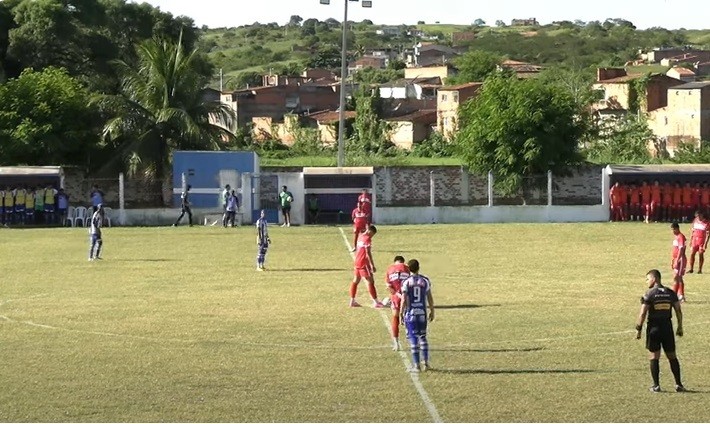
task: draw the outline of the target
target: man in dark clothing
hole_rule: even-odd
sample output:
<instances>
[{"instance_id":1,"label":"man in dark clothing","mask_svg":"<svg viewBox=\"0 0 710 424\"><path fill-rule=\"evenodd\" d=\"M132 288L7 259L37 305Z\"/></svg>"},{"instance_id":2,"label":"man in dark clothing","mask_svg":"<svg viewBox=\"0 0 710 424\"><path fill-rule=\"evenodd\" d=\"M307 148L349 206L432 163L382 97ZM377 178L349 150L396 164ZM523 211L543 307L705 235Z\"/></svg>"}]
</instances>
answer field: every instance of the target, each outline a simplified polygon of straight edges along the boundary
<instances>
[{"instance_id":1,"label":"man in dark clothing","mask_svg":"<svg viewBox=\"0 0 710 424\"><path fill-rule=\"evenodd\" d=\"M188 216L189 226L192 226L192 214L190 206L189 197L189 192L191 188L191 185L187 185L186 190L182 192L181 197L181 213L173 226L178 226L181 220L186 213Z\"/></svg>"},{"instance_id":2,"label":"man in dark clothing","mask_svg":"<svg viewBox=\"0 0 710 424\"><path fill-rule=\"evenodd\" d=\"M669 362L675 381L675 391L680 392L686 391L681 381L680 365L675 352L675 340L672 322L672 311L675 310L678 323L676 333L679 337L683 337L683 319L680 302L675 292L661 284L661 273L655 269L648 272L646 276L649 291L641 298L642 305L636 325L636 338L640 339L644 321L647 317L646 346L650 353L650 369L653 381L652 392L660 392L659 373L659 361L662 347Z\"/></svg>"}]
</instances>

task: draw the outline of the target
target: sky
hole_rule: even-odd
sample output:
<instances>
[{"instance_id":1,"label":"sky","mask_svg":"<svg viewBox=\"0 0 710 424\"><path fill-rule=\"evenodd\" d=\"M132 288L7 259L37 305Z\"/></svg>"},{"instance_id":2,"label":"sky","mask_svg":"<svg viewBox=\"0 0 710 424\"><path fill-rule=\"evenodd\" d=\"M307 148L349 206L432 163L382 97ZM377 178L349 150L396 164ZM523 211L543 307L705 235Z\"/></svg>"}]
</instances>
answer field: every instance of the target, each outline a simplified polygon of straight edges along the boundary
<instances>
[{"instance_id":1,"label":"sky","mask_svg":"<svg viewBox=\"0 0 710 424\"><path fill-rule=\"evenodd\" d=\"M373 8L362 8L360 4L351 0L349 10L349 20L358 21L369 19L376 24L416 24L419 20L428 23L467 24L481 17L490 26L500 19L509 24L513 18L536 18L543 25L559 20L603 21L608 18L621 18L632 22L640 29L657 26L669 29L703 29L710 28L708 0L685 0L680 4L670 0L606 0L584 1L554 0L499 0L495 1L475 0L372 0ZM331 5L322 5L316 0L131 0L138 3L147 2L175 15L184 15L193 18L197 26L206 25L211 28L241 26L256 22L265 23L274 22L285 24L292 15L298 15L305 19L312 18L323 20L332 17L342 22L344 0L331 0Z\"/></svg>"}]
</instances>

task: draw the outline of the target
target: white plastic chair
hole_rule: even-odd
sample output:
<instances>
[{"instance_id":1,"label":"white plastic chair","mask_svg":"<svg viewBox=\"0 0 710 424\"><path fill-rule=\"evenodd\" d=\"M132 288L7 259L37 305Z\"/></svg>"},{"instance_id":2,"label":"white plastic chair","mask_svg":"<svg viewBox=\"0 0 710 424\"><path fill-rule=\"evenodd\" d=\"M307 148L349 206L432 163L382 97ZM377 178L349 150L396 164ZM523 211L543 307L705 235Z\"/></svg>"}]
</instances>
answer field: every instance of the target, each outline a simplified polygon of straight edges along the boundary
<instances>
[{"instance_id":1,"label":"white plastic chair","mask_svg":"<svg viewBox=\"0 0 710 424\"><path fill-rule=\"evenodd\" d=\"M73 226L78 226L78 221L81 220L82 222L82 227L86 226L89 220L88 218L87 220L87 208L82 206L80 206L75 208L74 213L73 222Z\"/></svg>"},{"instance_id":2,"label":"white plastic chair","mask_svg":"<svg viewBox=\"0 0 710 424\"><path fill-rule=\"evenodd\" d=\"M68 206L67 210L66 221L70 224L71 228L75 226L75 207L71 206Z\"/></svg>"},{"instance_id":3,"label":"white plastic chair","mask_svg":"<svg viewBox=\"0 0 710 424\"><path fill-rule=\"evenodd\" d=\"M104 210L104 222L108 225L106 226L111 227L111 222L112 208L110 207L105 207Z\"/></svg>"}]
</instances>

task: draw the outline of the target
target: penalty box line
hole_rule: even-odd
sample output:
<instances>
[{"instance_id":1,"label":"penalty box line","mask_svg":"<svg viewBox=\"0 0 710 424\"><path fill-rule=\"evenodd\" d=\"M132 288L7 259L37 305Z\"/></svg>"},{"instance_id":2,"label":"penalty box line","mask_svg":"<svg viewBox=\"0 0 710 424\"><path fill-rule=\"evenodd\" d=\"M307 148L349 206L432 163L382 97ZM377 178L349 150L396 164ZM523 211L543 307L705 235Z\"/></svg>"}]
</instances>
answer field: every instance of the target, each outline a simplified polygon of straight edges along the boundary
<instances>
[{"instance_id":1,"label":"penalty box line","mask_svg":"<svg viewBox=\"0 0 710 424\"><path fill-rule=\"evenodd\" d=\"M434 423L441 423L443 421L437 409L426 390L425 390L417 373L408 372L414 386ZM339 228L340 233L351 257L354 261L355 256L352 251L352 247L342 227ZM385 312L381 309L379 312L388 335L390 331L390 325L389 318ZM409 359L404 351L398 351L399 355L406 369L408 370L410 365Z\"/></svg>"}]
</instances>

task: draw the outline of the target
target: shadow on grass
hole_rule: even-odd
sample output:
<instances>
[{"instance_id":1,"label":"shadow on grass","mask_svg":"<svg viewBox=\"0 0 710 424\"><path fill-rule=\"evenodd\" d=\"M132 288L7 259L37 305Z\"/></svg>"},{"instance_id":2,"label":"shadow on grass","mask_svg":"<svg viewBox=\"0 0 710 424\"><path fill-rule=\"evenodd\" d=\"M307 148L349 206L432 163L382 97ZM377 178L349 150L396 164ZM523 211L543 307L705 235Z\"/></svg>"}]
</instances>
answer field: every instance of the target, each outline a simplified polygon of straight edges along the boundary
<instances>
[{"instance_id":1,"label":"shadow on grass","mask_svg":"<svg viewBox=\"0 0 710 424\"><path fill-rule=\"evenodd\" d=\"M156 258L144 258L142 259L112 259L111 262L174 262L178 261L178 259Z\"/></svg>"},{"instance_id":2,"label":"shadow on grass","mask_svg":"<svg viewBox=\"0 0 710 424\"><path fill-rule=\"evenodd\" d=\"M497 370L491 369L442 369L436 368L431 371L447 374L465 375L470 374L486 374L490 375L505 374L566 374L589 373L594 373L599 371L587 369L501 369Z\"/></svg>"},{"instance_id":3,"label":"shadow on grass","mask_svg":"<svg viewBox=\"0 0 710 424\"><path fill-rule=\"evenodd\" d=\"M379 252L386 253L388 253L398 255L403 255L417 253L431 253L431 251L419 250L383 250Z\"/></svg>"},{"instance_id":4,"label":"shadow on grass","mask_svg":"<svg viewBox=\"0 0 710 424\"><path fill-rule=\"evenodd\" d=\"M444 347L445 348L430 348L429 351L446 352L462 352L485 353L499 353L522 352L532 352L541 351L545 349L541 347L523 348L502 348L498 349L492 348L488 349L478 348L470 348L460 347L462 348L452 347L448 348Z\"/></svg>"},{"instance_id":5,"label":"shadow on grass","mask_svg":"<svg viewBox=\"0 0 710 424\"><path fill-rule=\"evenodd\" d=\"M352 268L291 268L289 269L268 269L267 273L268 272L332 272L339 271L337 272L346 271L350 271Z\"/></svg>"},{"instance_id":6,"label":"shadow on grass","mask_svg":"<svg viewBox=\"0 0 710 424\"><path fill-rule=\"evenodd\" d=\"M454 305L436 305L436 309L472 309L484 307L499 307L502 305L498 304L458 304Z\"/></svg>"}]
</instances>

